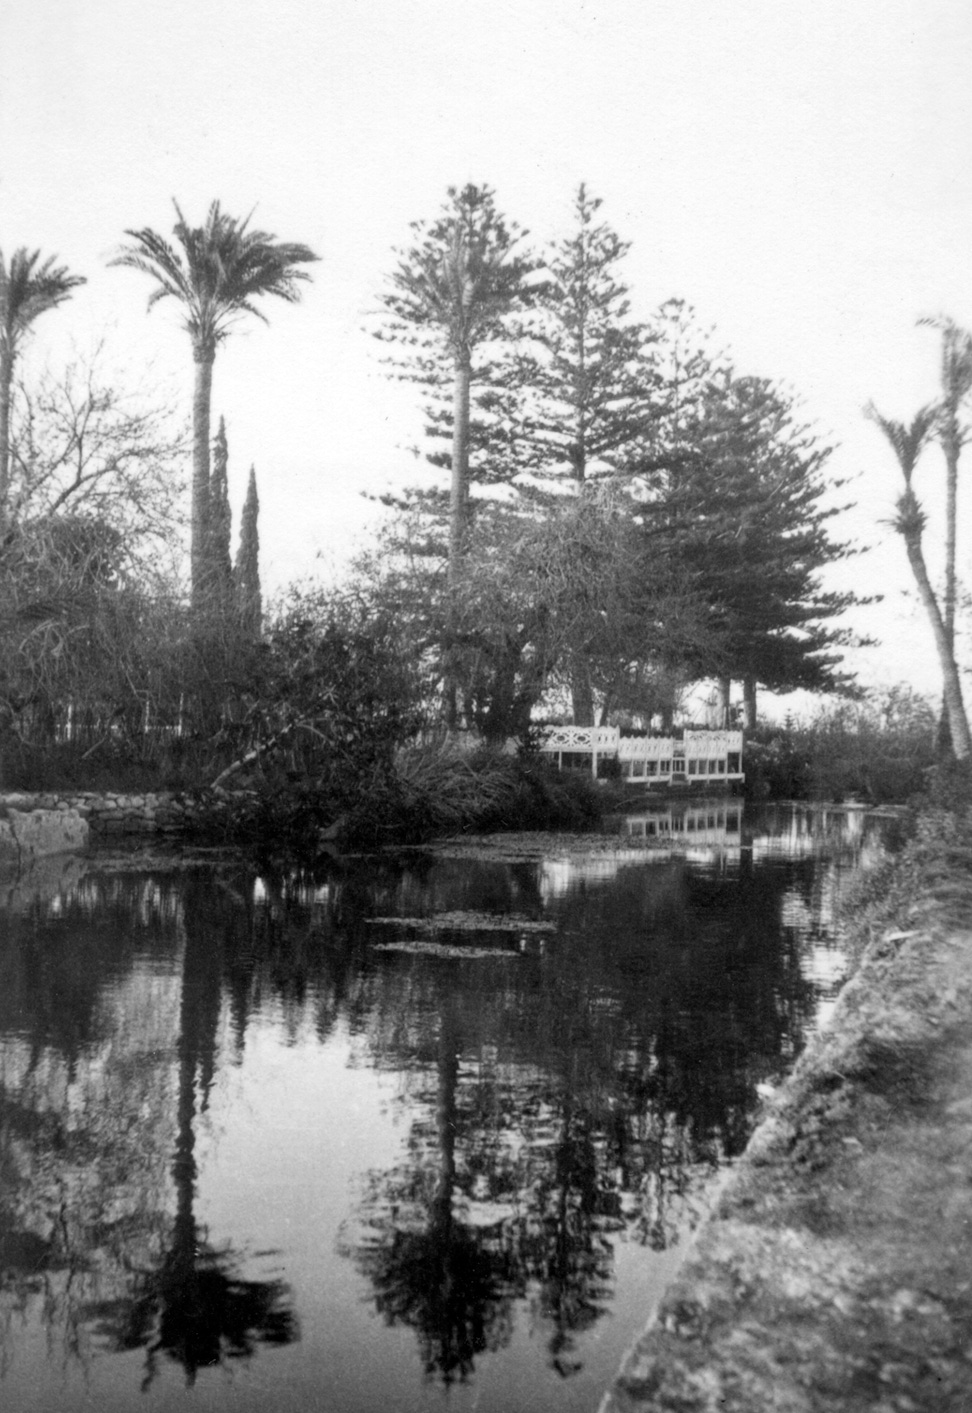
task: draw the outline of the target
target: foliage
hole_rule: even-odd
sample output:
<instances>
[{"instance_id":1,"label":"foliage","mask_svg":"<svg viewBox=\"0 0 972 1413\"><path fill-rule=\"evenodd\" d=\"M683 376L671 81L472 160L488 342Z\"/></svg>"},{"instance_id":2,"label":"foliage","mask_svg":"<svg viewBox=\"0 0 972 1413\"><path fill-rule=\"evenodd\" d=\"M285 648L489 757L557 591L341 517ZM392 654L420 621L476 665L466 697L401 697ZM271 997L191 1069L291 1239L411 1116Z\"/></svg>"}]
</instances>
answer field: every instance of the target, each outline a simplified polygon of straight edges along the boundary
<instances>
[{"instance_id":1,"label":"foliage","mask_svg":"<svg viewBox=\"0 0 972 1413\"><path fill-rule=\"evenodd\" d=\"M209 590L214 603L228 608L232 600L232 572L231 545L232 523L228 481L228 446L224 420L221 416L212 451L212 470L210 486L208 571L210 578Z\"/></svg>"},{"instance_id":2,"label":"foliage","mask_svg":"<svg viewBox=\"0 0 972 1413\"><path fill-rule=\"evenodd\" d=\"M614 475L630 497L624 511L647 539L636 570L651 562L649 601L677 597L695 607L691 631L660 635L658 614L646 613L656 641L645 654L631 637L632 613L602 613L601 632L578 636L561 679L572 694L575 721L594 721L595 709L636 711L647 699L670 715L671 684L706 676L743 678L749 714L754 717L756 682L775 690L838 690L853 685L841 668L842 650L861 641L833 621L862 599L824 590L820 571L850 550L830 537L828 523L838 511L823 504L830 449L797 416L792 398L766 379L737 376L682 301L668 301L648 324L633 320L619 269L628 247L599 216L600 203L581 185L575 201L576 230L549 248L539 271L526 260L516 272L515 240L495 212L489 188L455 191L438 225L414 227L424 241L405 254L383 303L390 320L379 336L397 343L392 367L438 396L453 388L454 401L429 404L429 433L453 437L452 451L429 459L453 470L447 611L441 616L441 655L450 720L465 692L465 720L496 736L516 729L551 679L547 658L536 648L538 602L527 565L524 586L502 570L508 547L530 542L524 519L552 520L556 540L564 517L548 489L559 480L581 485L591 472ZM463 285L464 231L479 229L485 267L507 281L474 321L476 281ZM469 480L512 483L517 494L478 504L475 536L466 536ZM461 376L479 390L479 417L456 441ZM408 492L406 504L442 511L442 499ZM628 651L604 642L613 624ZM478 612L469 607L485 597L491 607ZM626 596L637 605L640 591L633 583ZM502 589L488 592L492 568ZM595 664L593 646L606 648Z\"/></svg>"},{"instance_id":3,"label":"foliage","mask_svg":"<svg viewBox=\"0 0 972 1413\"><path fill-rule=\"evenodd\" d=\"M99 520L82 517L58 517L23 523L8 531L0 564L0 731L24 741L33 738L50 743L55 739L65 702L73 694L110 699L131 668L131 654L137 652L143 600L127 572L122 533Z\"/></svg>"},{"instance_id":4,"label":"foliage","mask_svg":"<svg viewBox=\"0 0 972 1413\"><path fill-rule=\"evenodd\" d=\"M99 345L91 356L75 358L56 374L46 372L33 387L21 381L11 431L11 472L8 502L12 520L38 525L49 518L77 517L109 523L124 536L126 554L148 582L158 583L160 564L168 575L177 567L172 547L179 541L183 520L178 504L185 485L182 464L187 445L184 431L174 424L170 408L148 399L141 388L120 386L103 372L105 345Z\"/></svg>"},{"instance_id":5,"label":"foliage","mask_svg":"<svg viewBox=\"0 0 972 1413\"><path fill-rule=\"evenodd\" d=\"M147 308L169 297L182 306L184 327L190 336L195 367L193 406L193 465L191 543L191 573L194 608L203 608L211 578L208 558L210 547L210 424L212 367L217 348L244 314L268 321L256 301L270 296L293 304L300 298L300 283L311 278L300 266L318 258L306 245L278 241L274 235L250 228L248 217L241 220L224 213L218 201L211 203L204 226L190 227L176 202L177 219L173 232L178 248L149 228L125 231L132 243L122 248L110 264L131 268L148 275L155 283Z\"/></svg>"},{"instance_id":6,"label":"foliage","mask_svg":"<svg viewBox=\"0 0 972 1413\"><path fill-rule=\"evenodd\" d=\"M373 822L374 838L419 840L440 835L471 831L573 829L591 827L599 821L604 804L595 785L588 777L561 774L540 758L526 754L511 755L484 747L472 752L457 750L449 741L408 748L397 757L391 813ZM359 814L355 821L359 831L366 830L368 821Z\"/></svg>"},{"instance_id":7,"label":"foliage","mask_svg":"<svg viewBox=\"0 0 972 1413\"><path fill-rule=\"evenodd\" d=\"M4 526L8 513L7 500L9 487L11 406L15 364L25 336L41 314L57 307L70 297L74 289L85 283L84 277L71 274L65 266L56 266L54 256L42 260L40 250L30 251L22 247L14 251L8 263L0 251L0 527Z\"/></svg>"},{"instance_id":8,"label":"foliage","mask_svg":"<svg viewBox=\"0 0 972 1413\"><path fill-rule=\"evenodd\" d=\"M935 714L928 701L904 685L853 703L843 701L822 706L807 722L787 721L783 727L763 726L747 738L745 764L747 793L755 797L787 798L841 801L854 798L870 803L903 802L924 792L935 757Z\"/></svg>"},{"instance_id":9,"label":"foliage","mask_svg":"<svg viewBox=\"0 0 972 1413\"><path fill-rule=\"evenodd\" d=\"M413 522L402 521L386 534L381 556L362 563L363 589L381 612L392 613L408 635L414 660L424 668L426 700L435 702L445 673L443 658L447 650L466 721L490 741L529 737L534 710L546 693L570 689L581 665L589 689L601 712L651 716L658 698L671 690L667 660L701 650L701 605L658 556L633 519L627 499L611 486L593 483L553 502L542 515L504 510L480 515L477 537L464 556L462 577L450 599L441 560Z\"/></svg>"},{"instance_id":10,"label":"foliage","mask_svg":"<svg viewBox=\"0 0 972 1413\"><path fill-rule=\"evenodd\" d=\"M468 517L470 481L486 485L508 480L512 472L511 450L515 412L515 385L508 359L514 317L530 305L535 261L520 249L525 233L499 213L491 187L468 185L461 189L449 188L447 201L436 221L412 223L413 246L403 250L381 298L385 319L375 336L395 349L385 360L394 375L424 389L426 433L434 441L448 440L451 449L429 453L430 464L450 470L452 479L449 503L451 559L455 558ZM442 494L424 487L407 491L405 504L422 506L435 515L444 509Z\"/></svg>"},{"instance_id":11,"label":"foliage","mask_svg":"<svg viewBox=\"0 0 972 1413\"><path fill-rule=\"evenodd\" d=\"M259 506L255 470L251 467L248 481L247 492L241 515L239 541L233 573L237 613L244 633L253 639L260 636L263 618L263 608L259 561L259 533L258 526Z\"/></svg>"},{"instance_id":12,"label":"foliage","mask_svg":"<svg viewBox=\"0 0 972 1413\"><path fill-rule=\"evenodd\" d=\"M82 785L117 775L149 786L198 784L220 759L222 717L228 700L241 689L249 670L245 645L226 616L191 620L182 600L157 588L149 593L127 557L123 537L102 522L78 517L49 520L23 526L8 540L0 578L0 754L6 783L32 789L40 779Z\"/></svg>"},{"instance_id":13,"label":"foliage","mask_svg":"<svg viewBox=\"0 0 972 1413\"><path fill-rule=\"evenodd\" d=\"M956 575L958 474L961 451L969 436L969 426L962 423L960 415L972 389L972 336L947 317L925 317L918 323L936 328L941 334L940 382L942 391L934 428L946 459L946 544L945 583L943 597L943 614L945 633L950 645L954 643L954 626L957 594Z\"/></svg>"},{"instance_id":14,"label":"foliage","mask_svg":"<svg viewBox=\"0 0 972 1413\"><path fill-rule=\"evenodd\" d=\"M718 656L695 656L695 675L721 675L758 681L773 690L838 690L851 684L840 670L840 649L859 640L847 630L827 626L828 622L862 600L850 593L836 595L821 588L820 569L850 551L830 538L826 523L838 512L823 505L824 471L830 452L811 429L797 422L792 400L766 379L737 377L728 373L712 379L683 431L688 440L674 457L655 466L655 488L644 511L647 526L663 541L705 604L711 642L718 644Z\"/></svg>"},{"instance_id":15,"label":"foliage","mask_svg":"<svg viewBox=\"0 0 972 1413\"><path fill-rule=\"evenodd\" d=\"M295 267L319 259L306 245L278 241L273 234L250 228L250 217L241 219L228 215L215 200L210 207L203 227L191 227L175 201L177 220L173 229L178 249L150 228L125 231L133 244L122 248L110 264L136 269L150 276L156 282L148 307L170 297L182 306L184 327L191 337L194 351L211 358L242 315L249 314L268 322L255 301L270 296L295 304L300 298L299 282L311 279L307 272Z\"/></svg>"},{"instance_id":16,"label":"foliage","mask_svg":"<svg viewBox=\"0 0 972 1413\"><path fill-rule=\"evenodd\" d=\"M918 459L934 428L938 417L936 409L929 407L921 408L909 426L885 417L871 403L864 414L877 425L891 446L903 476L904 490L897 503L894 527L902 537L918 591L932 630L943 678L944 704L951 750L960 761L968 761L972 755L972 743L954 647L954 636L948 608L954 588L954 575L949 576L946 588L946 610L945 614L931 583L924 555L923 540L926 517L912 485ZM954 490L953 486L949 492L950 506L948 521L948 560L954 565Z\"/></svg>"},{"instance_id":17,"label":"foliage","mask_svg":"<svg viewBox=\"0 0 972 1413\"><path fill-rule=\"evenodd\" d=\"M396 749L415 732L421 720L410 665L400 652L394 625L389 619L366 618L354 598L326 597L320 591L292 589L260 640L249 645L249 670L240 681L238 695L225 716L220 738L224 757L231 750L231 758L214 783L249 790L251 798L232 827L266 837L304 834L309 840L364 798L380 798L392 773Z\"/></svg>"},{"instance_id":18,"label":"foliage","mask_svg":"<svg viewBox=\"0 0 972 1413\"><path fill-rule=\"evenodd\" d=\"M525 322L514 362L521 394L516 450L517 469L544 478L566 475L581 483L590 472L622 466L657 415L659 397L653 347L657 335L631 318L627 287L620 280L616 269L630 248L610 226L597 220L600 204L581 183L574 202L575 226L573 234L553 244L544 257L544 282L537 288L535 309Z\"/></svg>"},{"instance_id":19,"label":"foliage","mask_svg":"<svg viewBox=\"0 0 972 1413\"><path fill-rule=\"evenodd\" d=\"M841 908L849 943L855 952L861 952L871 941L891 931L910 929L916 925L916 916L932 913L937 924L963 929L967 926L969 902L969 861L972 856L972 790L966 773L960 787L947 800L928 795L919 802L921 807L902 820L902 837L876 866L865 871L848 892Z\"/></svg>"},{"instance_id":20,"label":"foliage","mask_svg":"<svg viewBox=\"0 0 972 1413\"><path fill-rule=\"evenodd\" d=\"M471 680L472 718L487 735L491 720L508 734L525 735L529 727L529 712L546 690L575 690L580 675L603 720L614 711L650 718L666 660L702 651L700 605L665 561L657 557L632 516L627 499L610 486L592 486L551 506L544 516L501 525L506 534L471 554L459 629L466 628L462 646L475 670ZM511 671L514 653L519 656L520 713L502 711L502 670Z\"/></svg>"}]
</instances>

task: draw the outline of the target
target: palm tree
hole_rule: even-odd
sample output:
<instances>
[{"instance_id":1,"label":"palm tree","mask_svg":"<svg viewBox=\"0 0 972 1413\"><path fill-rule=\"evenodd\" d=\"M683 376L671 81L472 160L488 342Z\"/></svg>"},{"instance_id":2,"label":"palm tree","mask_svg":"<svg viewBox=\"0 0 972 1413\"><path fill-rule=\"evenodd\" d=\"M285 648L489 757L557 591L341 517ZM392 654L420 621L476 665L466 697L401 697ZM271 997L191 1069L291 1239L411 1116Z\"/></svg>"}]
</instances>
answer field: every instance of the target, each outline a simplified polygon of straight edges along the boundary
<instances>
[{"instance_id":1,"label":"palm tree","mask_svg":"<svg viewBox=\"0 0 972 1413\"><path fill-rule=\"evenodd\" d=\"M41 253L21 247L14 252L8 266L0 250L0 529L6 521L9 487L10 455L10 416L14 366L22 340L40 314L59 305L69 298L73 290L85 282L85 277L69 273L66 267L55 265L55 255L42 261Z\"/></svg>"},{"instance_id":2,"label":"palm tree","mask_svg":"<svg viewBox=\"0 0 972 1413\"><path fill-rule=\"evenodd\" d=\"M280 242L272 235L249 227L250 216L242 220L225 214L217 201L211 204L203 227L190 227L176 202L177 221L173 230L178 249L150 228L125 231L134 244L122 248L110 264L140 270L157 281L147 307L171 296L183 306L185 330L190 334L194 364L192 509L191 514L191 575L193 604L198 607L204 599L207 577L208 519L212 372L216 351L241 316L251 314L268 322L254 301L268 295L294 304L300 297L299 283L311 277L297 266L319 259L306 245Z\"/></svg>"},{"instance_id":3,"label":"palm tree","mask_svg":"<svg viewBox=\"0 0 972 1413\"><path fill-rule=\"evenodd\" d=\"M912 488L912 476L920 453L940 423L940 409L934 406L922 408L909 426L882 416L871 403L864 414L883 431L894 452L903 473L905 490L898 500L894 527L902 535L919 594L931 623L943 676L943 693L954 754L957 760L967 761L972 755L972 742L962 696L961 684L954 652L954 643L930 581L921 543L926 517Z\"/></svg>"},{"instance_id":4,"label":"palm tree","mask_svg":"<svg viewBox=\"0 0 972 1413\"><path fill-rule=\"evenodd\" d=\"M940 377L942 392L939 417L936 429L946 460L946 552L944 606L944 623L949 642L953 644L956 601L956 541L958 465L965 434L959 420L959 410L972 388L972 336L945 316L920 318L918 325L937 328L942 334L941 364Z\"/></svg>"}]
</instances>

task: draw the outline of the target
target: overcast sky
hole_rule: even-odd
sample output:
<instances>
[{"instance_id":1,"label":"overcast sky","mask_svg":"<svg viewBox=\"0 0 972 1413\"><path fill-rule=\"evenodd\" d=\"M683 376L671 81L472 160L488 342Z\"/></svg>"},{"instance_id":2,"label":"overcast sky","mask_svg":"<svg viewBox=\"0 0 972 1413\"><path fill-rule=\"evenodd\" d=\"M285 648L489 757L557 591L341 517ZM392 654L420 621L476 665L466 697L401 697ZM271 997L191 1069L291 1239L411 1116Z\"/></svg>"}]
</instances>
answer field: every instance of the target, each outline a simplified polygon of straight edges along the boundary
<instances>
[{"instance_id":1,"label":"overcast sky","mask_svg":"<svg viewBox=\"0 0 972 1413\"><path fill-rule=\"evenodd\" d=\"M894 463L860 409L872 397L884 413L906 420L936 392L937 337L914 326L919 314L944 312L972 327L972 9L967 0L409 0L6 0L0 11L0 248L41 247L90 280L69 305L37 322L32 362L61 359L70 339L85 348L103 334L124 377L140 382L145 368L189 408L189 341L166 303L146 315L147 279L106 265L128 226L172 230L174 196L194 224L214 199L282 239L304 241L322 256L299 307L267 307L272 324L243 327L217 355L213 411L227 416L232 500L239 506L251 461L259 475L265 579L272 584L343 556L370 512L360 495L415 470L406 452L420 429L414 392L387 382L364 326L411 220L435 216L450 184L491 183L501 208L541 241L565 232L579 181L604 200L603 214L632 245L626 271L639 315L675 294L691 302L744 372L777 378L800 395L807 416L840 445L830 465L859 504L837 530L875 548L833 582L886 593L885 604L860 619L885 645L856 659L866 680L939 689L929 635L909 590L905 553L886 526L898 488ZM934 450L923 464L920 483L934 509L943 469ZM966 534L959 572L968 580L970 538ZM972 522L972 489L960 509L962 525Z\"/></svg>"}]
</instances>

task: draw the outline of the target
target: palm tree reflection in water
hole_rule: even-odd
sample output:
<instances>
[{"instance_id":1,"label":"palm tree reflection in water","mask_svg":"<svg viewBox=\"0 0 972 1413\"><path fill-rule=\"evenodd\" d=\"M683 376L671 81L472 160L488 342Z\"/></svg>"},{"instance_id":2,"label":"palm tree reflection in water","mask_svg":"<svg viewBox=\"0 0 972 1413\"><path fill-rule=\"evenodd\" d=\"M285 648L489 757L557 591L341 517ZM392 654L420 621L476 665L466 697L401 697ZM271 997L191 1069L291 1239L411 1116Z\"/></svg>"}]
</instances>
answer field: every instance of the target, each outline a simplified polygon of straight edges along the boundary
<instances>
[{"instance_id":1,"label":"palm tree reflection in water","mask_svg":"<svg viewBox=\"0 0 972 1413\"><path fill-rule=\"evenodd\" d=\"M220 1010L222 958L219 942L225 910L221 903L214 909L214 890L210 882L187 884L184 913L186 935L180 1008L178 1122L172 1173L178 1203L170 1244L158 1268L144 1274L118 1338L122 1349L147 1348L147 1360L143 1391L157 1375L160 1353L184 1367L187 1384L192 1386L200 1369L253 1354L258 1344L285 1345L299 1337L296 1321L288 1303L289 1291L283 1282L245 1280L235 1272L236 1259L230 1247L218 1252L207 1243L194 1218L196 1172L194 1123L199 1089L201 1113L206 1111L216 1063L216 1036Z\"/></svg>"}]
</instances>

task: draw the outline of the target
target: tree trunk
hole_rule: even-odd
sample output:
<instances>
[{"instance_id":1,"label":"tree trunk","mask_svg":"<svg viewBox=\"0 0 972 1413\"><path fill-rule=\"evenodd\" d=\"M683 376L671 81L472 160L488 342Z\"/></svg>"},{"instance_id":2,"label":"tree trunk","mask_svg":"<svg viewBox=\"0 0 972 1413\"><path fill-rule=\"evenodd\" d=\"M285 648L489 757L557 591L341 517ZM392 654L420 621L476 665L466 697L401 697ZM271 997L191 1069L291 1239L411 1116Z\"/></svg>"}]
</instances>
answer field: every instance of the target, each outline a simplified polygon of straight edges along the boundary
<instances>
[{"instance_id":1,"label":"tree trunk","mask_svg":"<svg viewBox=\"0 0 972 1413\"><path fill-rule=\"evenodd\" d=\"M455 660L456 614L456 594L460 577L460 563L465 534L468 502L469 425L471 368L469 354L456 356L454 372L453 416L447 581L448 596L447 615L447 641L444 659L444 703L446 724L450 730L455 730L458 724L457 666Z\"/></svg>"},{"instance_id":2,"label":"tree trunk","mask_svg":"<svg viewBox=\"0 0 972 1413\"><path fill-rule=\"evenodd\" d=\"M468 354L456 358L454 373L453 427L450 505L448 582L451 593L455 590L459 579L459 564L466 525L468 506L470 392L471 382L471 364Z\"/></svg>"},{"instance_id":3,"label":"tree trunk","mask_svg":"<svg viewBox=\"0 0 972 1413\"><path fill-rule=\"evenodd\" d=\"M717 708L718 726L722 728L728 727L730 719L731 677L725 676L719 678L717 682Z\"/></svg>"},{"instance_id":4,"label":"tree trunk","mask_svg":"<svg viewBox=\"0 0 972 1413\"><path fill-rule=\"evenodd\" d=\"M5 349L0 355L0 533L6 527L8 514L10 451L10 417L14 360L12 350Z\"/></svg>"},{"instance_id":5,"label":"tree trunk","mask_svg":"<svg viewBox=\"0 0 972 1413\"><path fill-rule=\"evenodd\" d=\"M743 725L746 730L751 730L755 728L757 723L757 688L756 679L750 675L746 675L743 680Z\"/></svg>"},{"instance_id":6,"label":"tree trunk","mask_svg":"<svg viewBox=\"0 0 972 1413\"><path fill-rule=\"evenodd\" d=\"M202 608L206 600L208 584L210 441L211 392L214 352L207 349L194 349L193 434L193 459L190 558L192 606L196 609Z\"/></svg>"},{"instance_id":7,"label":"tree trunk","mask_svg":"<svg viewBox=\"0 0 972 1413\"><path fill-rule=\"evenodd\" d=\"M957 524L957 490L958 468L961 444L957 423L953 418L944 441L946 464L946 534L944 615L944 627L949 647L954 650L954 630L956 599L956 546Z\"/></svg>"},{"instance_id":8,"label":"tree trunk","mask_svg":"<svg viewBox=\"0 0 972 1413\"><path fill-rule=\"evenodd\" d=\"M954 409L950 409L949 421L942 441L946 462L946 537L945 556L944 629L950 653L954 657L954 632L956 601L957 488L958 466L961 447L960 434ZM950 709L944 692L936 746L940 758L947 758L953 751L950 724Z\"/></svg>"},{"instance_id":9,"label":"tree trunk","mask_svg":"<svg viewBox=\"0 0 972 1413\"><path fill-rule=\"evenodd\" d=\"M961 684L952 646L949 640L945 622L931 586L922 552L920 534L914 530L907 530L903 532L908 557L918 589L932 627L943 675L943 689L954 755L960 761L968 760L972 754L972 742L962 696Z\"/></svg>"},{"instance_id":10,"label":"tree trunk","mask_svg":"<svg viewBox=\"0 0 972 1413\"><path fill-rule=\"evenodd\" d=\"M571 664L571 692L573 725L590 726L594 725L594 710L593 693L587 665L582 659L575 659Z\"/></svg>"}]
</instances>

